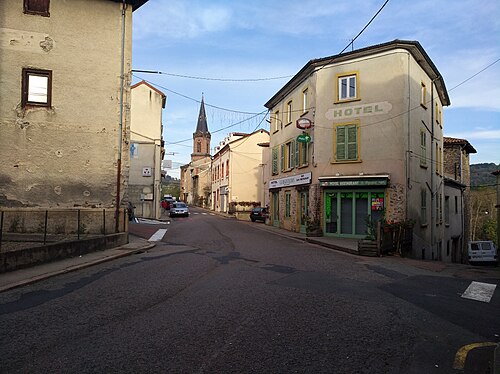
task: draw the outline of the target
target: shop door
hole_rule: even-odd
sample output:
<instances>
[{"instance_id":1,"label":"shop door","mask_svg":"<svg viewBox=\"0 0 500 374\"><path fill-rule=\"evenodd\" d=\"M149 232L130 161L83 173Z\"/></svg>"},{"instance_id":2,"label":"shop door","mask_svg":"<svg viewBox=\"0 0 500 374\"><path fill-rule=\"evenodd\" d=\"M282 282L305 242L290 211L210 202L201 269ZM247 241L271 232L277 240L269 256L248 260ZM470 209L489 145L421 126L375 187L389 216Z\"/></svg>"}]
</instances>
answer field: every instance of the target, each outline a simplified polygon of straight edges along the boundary
<instances>
[{"instance_id":1,"label":"shop door","mask_svg":"<svg viewBox=\"0 0 500 374\"><path fill-rule=\"evenodd\" d=\"M279 227L280 224L279 219L279 192L273 192L272 195L272 222L273 226Z\"/></svg>"},{"instance_id":2,"label":"shop door","mask_svg":"<svg viewBox=\"0 0 500 374\"><path fill-rule=\"evenodd\" d=\"M309 200L309 195L308 191L302 191L304 192L300 192L299 199L300 197L299 215L300 219L300 230L301 234L306 232L307 219L309 214L308 210Z\"/></svg>"},{"instance_id":3,"label":"shop door","mask_svg":"<svg viewBox=\"0 0 500 374\"><path fill-rule=\"evenodd\" d=\"M326 233L338 234L338 216L337 205L338 207L337 201L338 193L327 193L325 200L325 229Z\"/></svg>"}]
</instances>

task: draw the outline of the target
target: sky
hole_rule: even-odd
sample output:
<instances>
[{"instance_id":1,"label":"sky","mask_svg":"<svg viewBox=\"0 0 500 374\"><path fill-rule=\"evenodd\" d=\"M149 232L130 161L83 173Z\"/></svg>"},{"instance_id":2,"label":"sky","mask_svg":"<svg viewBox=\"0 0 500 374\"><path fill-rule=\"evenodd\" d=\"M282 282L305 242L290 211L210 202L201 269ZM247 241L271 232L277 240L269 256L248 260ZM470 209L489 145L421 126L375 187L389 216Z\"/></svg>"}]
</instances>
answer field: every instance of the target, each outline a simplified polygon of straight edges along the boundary
<instances>
[{"instance_id":1,"label":"sky","mask_svg":"<svg viewBox=\"0 0 500 374\"><path fill-rule=\"evenodd\" d=\"M383 5L386 0L246 0L150 0L133 13L133 70L159 71L163 74L133 73L133 83L144 79L166 94L167 103L163 113L163 135L166 151L165 159L173 161L173 168L166 173L179 178L179 166L189 163L202 94L205 102L212 149L231 132L252 132L259 128L270 129L265 119L265 103L310 60L339 54L365 26ZM471 155L471 163L500 163L500 2L488 0L389 0L377 17L354 42L354 50L398 39L419 41L443 76L452 104L445 108L443 114L445 136L467 139L478 152Z\"/></svg>"}]
</instances>

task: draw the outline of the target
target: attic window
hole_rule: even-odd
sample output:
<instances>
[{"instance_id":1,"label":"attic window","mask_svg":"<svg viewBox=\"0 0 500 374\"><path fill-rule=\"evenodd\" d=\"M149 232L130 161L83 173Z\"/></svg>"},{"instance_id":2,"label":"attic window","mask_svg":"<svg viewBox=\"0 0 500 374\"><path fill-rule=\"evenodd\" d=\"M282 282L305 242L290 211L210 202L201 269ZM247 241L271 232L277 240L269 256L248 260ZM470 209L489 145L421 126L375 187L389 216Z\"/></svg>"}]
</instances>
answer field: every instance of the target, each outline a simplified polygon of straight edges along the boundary
<instances>
[{"instance_id":1,"label":"attic window","mask_svg":"<svg viewBox=\"0 0 500 374\"><path fill-rule=\"evenodd\" d=\"M49 107L51 106L52 80L52 71L48 70L43 70L24 68L22 72L22 106L40 106Z\"/></svg>"},{"instance_id":2,"label":"attic window","mask_svg":"<svg viewBox=\"0 0 500 374\"><path fill-rule=\"evenodd\" d=\"M50 16L49 9L49 4L50 0L24 0L24 13L27 14L41 15L42 16L48 17Z\"/></svg>"}]
</instances>

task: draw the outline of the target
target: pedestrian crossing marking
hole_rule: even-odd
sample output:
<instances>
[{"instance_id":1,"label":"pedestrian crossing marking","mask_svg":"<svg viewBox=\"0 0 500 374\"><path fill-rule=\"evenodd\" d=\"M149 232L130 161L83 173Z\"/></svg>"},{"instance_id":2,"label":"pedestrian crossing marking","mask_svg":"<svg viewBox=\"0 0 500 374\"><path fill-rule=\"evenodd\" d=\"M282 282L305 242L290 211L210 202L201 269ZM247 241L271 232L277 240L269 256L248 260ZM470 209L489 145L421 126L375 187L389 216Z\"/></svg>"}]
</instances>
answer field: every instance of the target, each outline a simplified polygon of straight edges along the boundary
<instances>
[{"instance_id":1,"label":"pedestrian crossing marking","mask_svg":"<svg viewBox=\"0 0 500 374\"><path fill-rule=\"evenodd\" d=\"M496 288L496 284L492 284L473 281L462 295L461 297L464 298L484 302L488 303L490 302Z\"/></svg>"},{"instance_id":2,"label":"pedestrian crossing marking","mask_svg":"<svg viewBox=\"0 0 500 374\"><path fill-rule=\"evenodd\" d=\"M167 229L160 229L156 231L156 233L151 236L148 241L160 241L166 233L167 231Z\"/></svg>"}]
</instances>

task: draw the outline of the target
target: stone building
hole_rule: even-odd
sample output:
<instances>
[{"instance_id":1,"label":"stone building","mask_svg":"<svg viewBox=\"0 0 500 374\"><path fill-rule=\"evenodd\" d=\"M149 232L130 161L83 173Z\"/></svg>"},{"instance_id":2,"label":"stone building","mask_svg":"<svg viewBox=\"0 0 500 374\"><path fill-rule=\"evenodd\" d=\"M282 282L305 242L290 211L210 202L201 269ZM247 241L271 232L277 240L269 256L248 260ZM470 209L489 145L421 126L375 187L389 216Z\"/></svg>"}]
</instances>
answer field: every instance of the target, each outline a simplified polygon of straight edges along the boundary
<instances>
[{"instance_id":1,"label":"stone building","mask_svg":"<svg viewBox=\"0 0 500 374\"><path fill-rule=\"evenodd\" d=\"M211 135L208 128L204 102L204 98L202 96L196 130L193 134L193 150L190 163L180 167L180 181L181 196L182 200L189 204L201 206L210 206L211 186L211 162L210 147Z\"/></svg>"},{"instance_id":2,"label":"stone building","mask_svg":"<svg viewBox=\"0 0 500 374\"><path fill-rule=\"evenodd\" d=\"M131 87L131 116L130 139L130 168L128 190L129 199L136 208L135 213L137 217L159 219L161 215L161 165L164 155L162 132L162 111L165 107L166 101L166 95L146 82L141 81Z\"/></svg>"},{"instance_id":3,"label":"stone building","mask_svg":"<svg viewBox=\"0 0 500 374\"><path fill-rule=\"evenodd\" d=\"M471 238L471 198L470 187L471 183L470 168L470 153L477 153L474 148L467 140L448 137L444 137L443 163L444 175L444 221L445 229L443 249L438 255L438 259L447 262L467 263L467 244Z\"/></svg>"},{"instance_id":4,"label":"stone building","mask_svg":"<svg viewBox=\"0 0 500 374\"><path fill-rule=\"evenodd\" d=\"M252 207L265 204L263 177L263 154L261 145L269 143L269 135L268 131L261 129L250 134L244 133L231 133L216 147L211 166L211 184L212 198L211 208L216 211L230 213L241 211L249 211ZM244 218L249 218L247 213Z\"/></svg>"},{"instance_id":5,"label":"stone building","mask_svg":"<svg viewBox=\"0 0 500 374\"><path fill-rule=\"evenodd\" d=\"M346 238L365 238L370 228L370 223L383 219L414 224L412 257L436 260L444 241L444 225L438 219L444 198L442 159L443 155L443 106L448 106L450 102L443 78L421 45L415 41L394 40L389 42L310 61L264 105L270 110L271 178L269 182L271 213L271 224L293 231L305 231L308 226L319 226L324 235Z\"/></svg>"},{"instance_id":6,"label":"stone building","mask_svg":"<svg viewBox=\"0 0 500 374\"><path fill-rule=\"evenodd\" d=\"M0 207L36 207L66 209L76 207L118 208L127 189L129 165L128 138L130 123L130 81L132 34L132 12L144 4L148 0L127 0L123 1L97 0L90 6L87 0L58 1L2 0L0 4L0 157L2 161L0 168Z\"/></svg>"}]
</instances>

